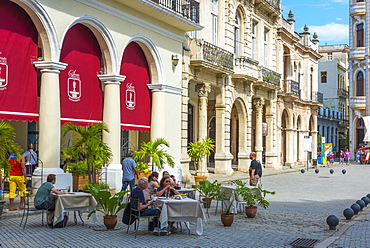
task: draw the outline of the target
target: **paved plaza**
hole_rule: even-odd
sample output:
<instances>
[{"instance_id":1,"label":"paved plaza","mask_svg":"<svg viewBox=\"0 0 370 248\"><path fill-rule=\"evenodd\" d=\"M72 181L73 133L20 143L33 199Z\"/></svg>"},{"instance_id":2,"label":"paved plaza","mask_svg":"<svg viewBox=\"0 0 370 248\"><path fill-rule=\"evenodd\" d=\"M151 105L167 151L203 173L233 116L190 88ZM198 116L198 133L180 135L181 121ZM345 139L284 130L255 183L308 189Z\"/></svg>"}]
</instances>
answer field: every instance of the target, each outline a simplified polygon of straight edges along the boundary
<instances>
[{"instance_id":1,"label":"paved plaza","mask_svg":"<svg viewBox=\"0 0 370 248\"><path fill-rule=\"evenodd\" d=\"M292 247L289 243L298 238L306 238L319 240L315 247L370 247L370 232L369 228L370 212L370 206L349 221L342 216L343 210L370 192L370 181L368 177L370 170L370 165L351 164L350 166L341 167L335 166L333 175L329 173L329 168L320 168L318 175L312 169L302 174L299 169L292 169L277 171L265 170L262 180L263 187L267 190L276 191L276 195L266 197L272 205L266 210L259 207L256 218L250 219L243 213L236 214L232 227L223 227L220 218L220 206L215 216L216 200L209 211L209 217L204 225L204 232L202 236L196 236L194 226L191 226L191 235L187 235L187 230L167 236L157 236L152 233L147 233L147 224L145 218L141 222L138 236L135 240L133 229L126 235L126 226L120 220L117 226L121 229L110 231L99 231L93 230L104 227L101 215L97 223L87 219L87 213L83 214L84 227L80 221L75 225L72 212L67 227L59 229L51 229L41 226L41 215L30 215L26 230L19 228L21 211L6 212L0 220L0 239L1 247ZM332 214L336 215L340 220L337 230L331 231L326 223L326 217ZM216 179L221 182L227 184L230 178L222 175L210 174L210 180ZM247 173L236 172L230 179L244 179L248 177ZM346 169L346 175L341 172L342 168Z\"/></svg>"}]
</instances>

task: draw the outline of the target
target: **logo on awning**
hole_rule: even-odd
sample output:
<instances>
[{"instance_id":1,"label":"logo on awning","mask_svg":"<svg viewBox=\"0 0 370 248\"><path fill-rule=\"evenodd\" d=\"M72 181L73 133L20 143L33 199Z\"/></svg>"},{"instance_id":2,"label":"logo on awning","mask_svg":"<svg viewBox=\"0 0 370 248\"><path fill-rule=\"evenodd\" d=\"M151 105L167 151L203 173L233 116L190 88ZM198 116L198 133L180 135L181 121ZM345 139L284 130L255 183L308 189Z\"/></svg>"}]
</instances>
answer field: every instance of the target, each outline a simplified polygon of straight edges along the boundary
<instances>
[{"instance_id":1,"label":"logo on awning","mask_svg":"<svg viewBox=\"0 0 370 248\"><path fill-rule=\"evenodd\" d=\"M5 57L0 57L0 90L6 90L6 87L8 83L8 71L7 58Z\"/></svg>"},{"instance_id":2,"label":"logo on awning","mask_svg":"<svg viewBox=\"0 0 370 248\"><path fill-rule=\"evenodd\" d=\"M81 95L81 84L80 75L78 74L76 74L76 70L70 70L68 73L68 80L67 85L68 83L67 92L70 101L80 101Z\"/></svg>"},{"instance_id":3,"label":"logo on awning","mask_svg":"<svg viewBox=\"0 0 370 248\"><path fill-rule=\"evenodd\" d=\"M135 87L131 85L133 84L131 83L127 83L126 86L127 87L126 92L126 108L130 110L134 110L136 105L136 98Z\"/></svg>"}]
</instances>

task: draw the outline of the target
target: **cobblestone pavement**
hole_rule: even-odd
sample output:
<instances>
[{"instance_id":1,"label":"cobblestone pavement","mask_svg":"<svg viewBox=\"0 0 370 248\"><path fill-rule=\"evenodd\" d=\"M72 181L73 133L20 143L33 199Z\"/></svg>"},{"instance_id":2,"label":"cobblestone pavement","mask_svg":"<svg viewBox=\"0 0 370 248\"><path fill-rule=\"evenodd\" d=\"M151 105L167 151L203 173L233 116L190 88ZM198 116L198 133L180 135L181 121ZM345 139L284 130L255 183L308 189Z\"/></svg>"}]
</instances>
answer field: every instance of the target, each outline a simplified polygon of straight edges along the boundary
<instances>
[{"instance_id":1,"label":"cobblestone pavement","mask_svg":"<svg viewBox=\"0 0 370 248\"><path fill-rule=\"evenodd\" d=\"M160 237L146 231L146 221L142 220L137 238L135 240L133 230L126 234L127 226L120 222L116 225L121 229L110 231L95 231L94 229L103 227L101 215L97 224L90 220L86 220L87 214L82 215L85 221L84 227L80 221L75 225L71 214L67 227L59 229L51 229L41 226L41 216L37 215L30 216L26 229L22 230L19 226L21 220L19 211L5 213L0 220L0 241L1 247L125 247L285 247L292 247L288 244L298 238L304 238L317 239L320 243L315 247L329 247L333 248L346 247L370 247L369 225L370 213L370 206L349 222L342 215L343 210L370 192L370 181L367 176L370 165L353 165L344 167L347 171L346 175L341 173L342 167L334 167L334 174L330 174L328 168L320 168L318 175L312 170L302 173L297 168L283 171L265 171L262 180L265 189L276 191L276 195L266 197L271 205L266 211L259 206L256 218L250 219L243 213L236 214L232 227L223 227L220 218L220 209L215 216L216 200L209 211L210 217L204 225L204 232L202 236L196 236L194 226L191 226L191 235L187 235L187 231ZM340 220L337 231L330 231L326 222L327 215L335 214ZM230 178L224 176L211 174L210 179L217 179L225 184ZM230 179L246 179L248 174L237 172Z\"/></svg>"}]
</instances>

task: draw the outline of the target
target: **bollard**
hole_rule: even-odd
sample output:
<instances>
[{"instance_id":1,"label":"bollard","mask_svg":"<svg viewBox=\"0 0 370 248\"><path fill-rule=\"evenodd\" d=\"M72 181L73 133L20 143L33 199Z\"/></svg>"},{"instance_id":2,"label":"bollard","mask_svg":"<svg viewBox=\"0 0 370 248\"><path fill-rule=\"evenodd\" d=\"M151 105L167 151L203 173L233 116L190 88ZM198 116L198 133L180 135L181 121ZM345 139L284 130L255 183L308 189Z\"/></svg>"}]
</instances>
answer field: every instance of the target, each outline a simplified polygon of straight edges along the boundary
<instances>
[{"instance_id":1,"label":"bollard","mask_svg":"<svg viewBox=\"0 0 370 248\"><path fill-rule=\"evenodd\" d=\"M344 168L342 171L343 174L346 174L346 170Z\"/></svg>"},{"instance_id":2,"label":"bollard","mask_svg":"<svg viewBox=\"0 0 370 248\"><path fill-rule=\"evenodd\" d=\"M355 203L351 205L351 209L353 210L355 215L359 214L358 213L361 209L359 204Z\"/></svg>"},{"instance_id":3,"label":"bollard","mask_svg":"<svg viewBox=\"0 0 370 248\"><path fill-rule=\"evenodd\" d=\"M315 169L315 173L318 174L319 173L319 169Z\"/></svg>"},{"instance_id":4,"label":"bollard","mask_svg":"<svg viewBox=\"0 0 370 248\"><path fill-rule=\"evenodd\" d=\"M301 169L301 173L305 173L305 170L303 169Z\"/></svg>"},{"instance_id":5,"label":"bollard","mask_svg":"<svg viewBox=\"0 0 370 248\"><path fill-rule=\"evenodd\" d=\"M330 174L332 174L334 173L334 169L330 169L329 173L330 171Z\"/></svg>"},{"instance_id":6,"label":"bollard","mask_svg":"<svg viewBox=\"0 0 370 248\"><path fill-rule=\"evenodd\" d=\"M365 203L365 207L370 203L370 199L366 196L362 197L361 200L363 200Z\"/></svg>"},{"instance_id":7,"label":"bollard","mask_svg":"<svg viewBox=\"0 0 370 248\"><path fill-rule=\"evenodd\" d=\"M335 215L331 215L327 217L326 221L329 226L329 229L332 230L336 230L336 226L339 224L339 220Z\"/></svg>"},{"instance_id":8,"label":"bollard","mask_svg":"<svg viewBox=\"0 0 370 248\"><path fill-rule=\"evenodd\" d=\"M348 220L352 220L350 219L354 216L354 212L353 209L349 208L346 208L343 212L343 214L347 221Z\"/></svg>"},{"instance_id":9,"label":"bollard","mask_svg":"<svg viewBox=\"0 0 370 248\"><path fill-rule=\"evenodd\" d=\"M357 200L356 202L360 207L360 211L362 211L365 206L365 202L362 200Z\"/></svg>"}]
</instances>

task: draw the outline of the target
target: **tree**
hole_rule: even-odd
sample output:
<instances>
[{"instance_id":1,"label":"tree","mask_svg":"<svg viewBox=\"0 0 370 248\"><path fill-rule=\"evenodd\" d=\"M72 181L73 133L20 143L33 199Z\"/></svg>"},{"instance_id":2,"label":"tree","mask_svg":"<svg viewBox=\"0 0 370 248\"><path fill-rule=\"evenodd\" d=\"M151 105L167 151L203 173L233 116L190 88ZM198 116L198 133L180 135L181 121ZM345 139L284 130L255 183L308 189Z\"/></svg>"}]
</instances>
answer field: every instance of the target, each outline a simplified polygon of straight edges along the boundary
<instances>
[{"instance_id":1,"label":"tree","mask_svg":"<svg viewBox=\"0 0 370 248\"><path fill-rule=\"evenodd\" d=\"M87 163L88 171L88 177L91 183L96 183L95 176L97 168L110 162L113 156L110 147L106 143L102 141L102 131L110 132L104 123L98 124L92 124L88 126L84 127L68 123L63 127L63 138L69 131L73 131L79 134L79 137L76 142L73 143L72 148L75 154L79 154L80 157Z\"/></svg>"},{"instance_id":2,"label":"tree","mask_svg":"<svg viewBox=\"0 0 370 248\"><path fill-rule=\"evenodd\" d=\"M18 145L15 141L16 134L13 127L8 123L4 121L0 121L0 169L4 169L4 175L8 177L10 170L11 166L8 161L9 155L13 153L16 154L20 154L21 150L18 146ZM0 172L0 176L1 178L1 174Z\"/></svg>"},{"instance_id":3,"label":"tree","mask_svg":"<svg viewBox=\"0 0 370 248\"><path fill-rule=\"evenodd\" d=\"M140 149L137 151L135 153L134 159L137 161L143 159L145 156L150 157L152 165L152 171L154 171L154 166L156 166L159 170L163 170L163 165L167 162L168 165L173 168L175 164L173 160L173 157L169 154L162 148L161 147L163 146L170 147L169 142L163 138L158 138L153 141L146 142L142 142Z\"/></svg>"}]
</instances>

